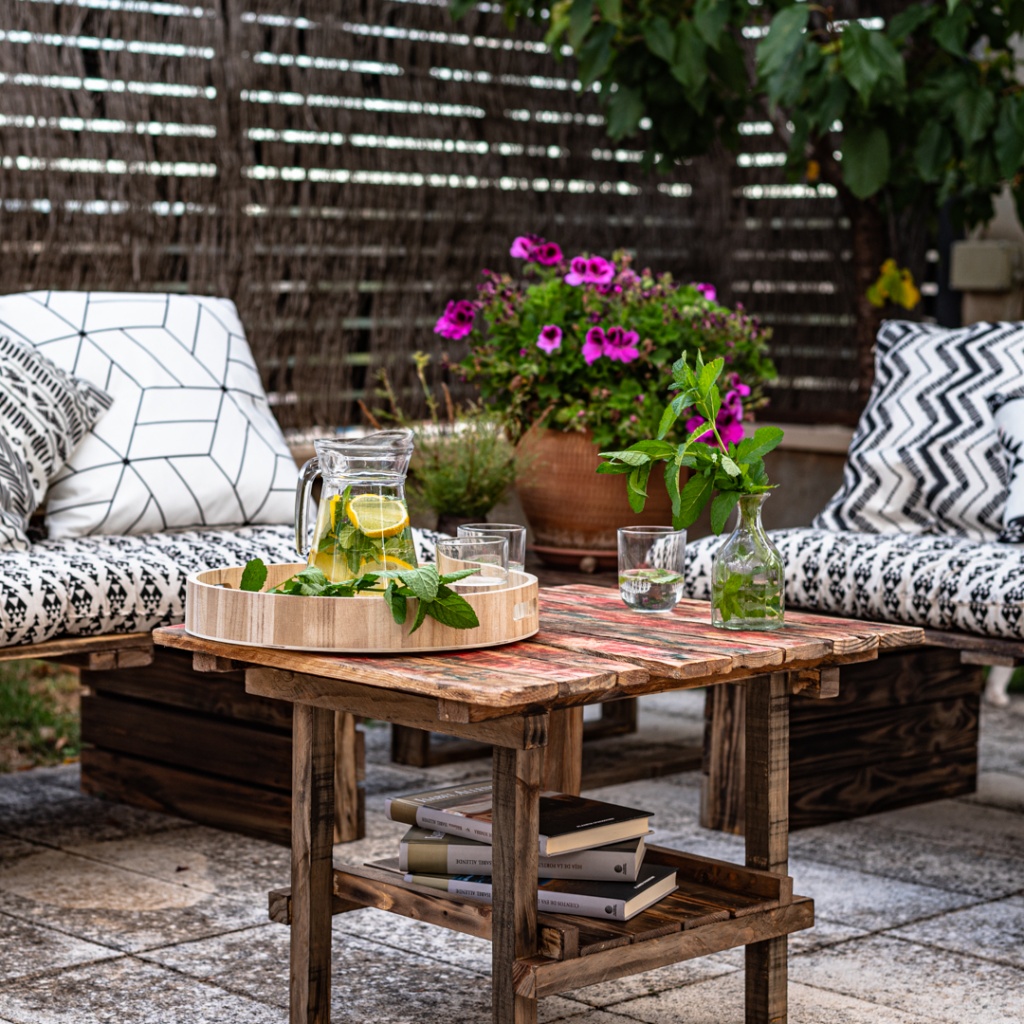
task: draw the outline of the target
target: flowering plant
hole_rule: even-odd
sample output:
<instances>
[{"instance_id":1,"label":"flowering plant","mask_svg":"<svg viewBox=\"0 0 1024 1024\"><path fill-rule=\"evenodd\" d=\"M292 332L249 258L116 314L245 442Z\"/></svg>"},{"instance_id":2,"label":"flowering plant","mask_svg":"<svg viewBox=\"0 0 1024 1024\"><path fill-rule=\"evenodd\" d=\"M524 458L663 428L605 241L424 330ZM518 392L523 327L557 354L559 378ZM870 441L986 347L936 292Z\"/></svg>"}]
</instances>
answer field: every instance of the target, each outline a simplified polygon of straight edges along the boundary
<instances>
[{"instance_id":1,"label":"flowering plant","mask_svg":"<svg viewBox=\"0 0 1024 1024\"><path fill-rule=\"evenodd\" d=\"M435 332L454 341L468 337L471 351L461 365L468 379L476 381L487 404L502 413L514 440L535 425L591 432L600 449L625 444L657 434L663 394L672 380L672 364L680 357L702 353L707 360L722 357L725 366L724 393L716 424L725 442L742 438L742 421L764 402L762 384L776 375L766 352L770 332L739 306L733 311L717 303L714 287L706 284L678 284L668 275L633 269L630 255L620 250L610 258L585 254L566 259L558 245L533 235L516 237L509 253L524 263L521 281L486 269L475 300L451 301L435 325ZM689 432L705 421L694 415L686 424Z\"/></svg>"}]
</instances>

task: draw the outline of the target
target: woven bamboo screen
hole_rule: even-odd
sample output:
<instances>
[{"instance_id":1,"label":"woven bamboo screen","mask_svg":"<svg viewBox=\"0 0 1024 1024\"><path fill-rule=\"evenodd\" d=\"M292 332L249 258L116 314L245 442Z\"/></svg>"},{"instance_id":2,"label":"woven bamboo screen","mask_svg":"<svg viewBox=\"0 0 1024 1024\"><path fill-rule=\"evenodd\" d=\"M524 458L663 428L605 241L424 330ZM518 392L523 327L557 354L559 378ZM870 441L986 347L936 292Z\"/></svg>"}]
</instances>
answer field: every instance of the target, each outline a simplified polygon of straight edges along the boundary
<instances>
[{"instance_id":1,"label":"woven bamboo screen","mask_svg":"<svg viewBox=\"0 0 1024 1024\"><path fill-rule=\"evenodd\" d=\"M479 11L456 25L440 0L5 0L0 18L0 292L40 289L180 290L234 297L283 426L338 425L358 420L354 400L372 385L375 368L387 365L399 388L408 385L412 350L442 351L430 328L446 300L470 296L480 268L509 266L508 243L517 234L535 230L572 251L633 247L640 263L718 285L723 301L743 303L775 327L774 353L781 373L770 414L777 419L849 423L856 415L847 236L834 199L810 187L785 185L768 126L751 122L743 152L696 162L665 178L642 174L635 148L610 145L592 97L574 93L572 65L555 61L533 35L509 35L497 14Z\"/></svg>"}]
</instances>

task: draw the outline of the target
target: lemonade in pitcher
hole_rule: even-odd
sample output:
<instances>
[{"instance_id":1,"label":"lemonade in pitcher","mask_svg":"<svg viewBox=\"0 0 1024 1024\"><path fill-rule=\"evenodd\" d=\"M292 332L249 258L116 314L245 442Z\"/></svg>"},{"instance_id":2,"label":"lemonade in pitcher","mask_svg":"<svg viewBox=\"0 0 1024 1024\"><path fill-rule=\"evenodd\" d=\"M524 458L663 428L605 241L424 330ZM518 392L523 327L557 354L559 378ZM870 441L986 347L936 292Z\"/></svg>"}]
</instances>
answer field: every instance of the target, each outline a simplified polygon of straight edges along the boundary
<instances>
[{"instance_id":1,"label":"lemonade in pitcher","mask_svg":"<svg viewBox=\"0 0 1024 1024\"><path fill-rule=\"evenodd\" d=\"M307 553L307 564L319 568L333 582L342 582L369 572L416 568L417 561L404 490L405 477L413 447L411 430L390 430L355 439L314 441L317 455L304 465L298 487L296 513L296 542L300 552ZM311 545L307 545L306 512L313 480L321 475L322 488Z\"/></svg>"}]
</instances>

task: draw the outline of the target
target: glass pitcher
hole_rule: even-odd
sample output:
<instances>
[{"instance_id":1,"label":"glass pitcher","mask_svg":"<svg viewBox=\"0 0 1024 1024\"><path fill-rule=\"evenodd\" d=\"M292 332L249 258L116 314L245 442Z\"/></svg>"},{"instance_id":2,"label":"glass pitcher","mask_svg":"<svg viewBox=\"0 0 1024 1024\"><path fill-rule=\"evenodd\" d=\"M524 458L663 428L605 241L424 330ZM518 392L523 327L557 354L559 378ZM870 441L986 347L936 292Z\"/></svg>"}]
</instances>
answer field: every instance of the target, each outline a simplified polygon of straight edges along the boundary
<instances>
[{"instance_id":1,"label":"glass pitcher","mask_svg":"<svg viewBox=\"0 0 1024 1024\"><path fill-rule=\"evenodd\" d=\"M316 455L305 463L299 477L296 498L296 548L307 557L307 564L321 569L332 582L339 582L374 571L415 568L417 562L405 494L405 480L413 449L413 431L406 429L380 431L360 438L344 439L319 439L313 442ZM323 479L312 543L308 536L308 512L312 485L317 475Z\"/></svg>"}]
</instances>

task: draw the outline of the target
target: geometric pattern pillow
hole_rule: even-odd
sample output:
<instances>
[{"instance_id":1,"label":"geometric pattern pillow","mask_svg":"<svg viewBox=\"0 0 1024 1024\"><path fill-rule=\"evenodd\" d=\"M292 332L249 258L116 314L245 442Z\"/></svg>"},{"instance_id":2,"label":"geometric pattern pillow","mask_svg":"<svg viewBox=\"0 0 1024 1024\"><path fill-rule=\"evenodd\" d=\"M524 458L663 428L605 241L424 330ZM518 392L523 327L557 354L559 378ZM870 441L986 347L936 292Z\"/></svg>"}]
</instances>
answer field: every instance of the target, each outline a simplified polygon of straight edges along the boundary
<instances>
[{"instance_id":1,"label":"geometric pattern pillow","mask_svg":"<svg viewBox=\"0 0 1024 1024\"><path fill-rule=\"evenodd\" d=\"M989 400L989 406L994 416L1007 464L1009 491L1004 511L1003 524L998 540L1005 543L1019 544L1024 543L1024 390L1008 394L992 396Z\"/></svg>"},{"instance_id":2,"label":"geometric pattern pillow","mask_svg":"<svg viewBox=\"0 0 1024 1024\"><path fill-rule=\"evenodd\" d=\"M995 539L1001 527L1008 482L1004 457L987 399L994 394L1024 387L1024 323L980 323L954 330L927 324L891 321L884 324L878 333L874 384L850 445L842 487L812 524L823 529L963 536L980 540Z\"/></svg>"},{"instance_id":3,"label":"geometric pattern pillow","mask_svg":"<svg viewBox=\"0 0 1024 1024\"><path fill-rule=\"evenodd\" d=\"M134 293L34 292L0 297L0 330L25 340L63 369L103 386L115 403L53 481L47 497L46 523L49 537L144 533L188 527L292 522L294 516L295 464L272 413L233 302L224 299L179 295Z\"/></svg>"},{"instance_id":4,"label":"geometric pattern pillow","mask_svg":"<svg viewBox=\"0 0 1024 1024\"><path fill-rule=\"evenodd\" d=\"M59 369L29 344L3 336L0 340L0 550L25 550L30 546L26 532L29 520L42 501L50 481L61 469L91 427L111 405L111 397L91 384L77 379Z\"/></svg>"},{"instance_id":5,"label":"geometric pattern pillow","mask_svg":"<svg viewBox=\"0 0 1024 1024\"><path fill-rule=\"evenodd\" d=\"M995 542L979 542L956 537L840 532L808 528L769 531L785 562L785 606L872 621L884 621L1007 639L1024 640L1024 549ZM711 536L686 544L685 596L706 600L710 597L711 561L723 539Z\"/></svg>"}]
</instances>

